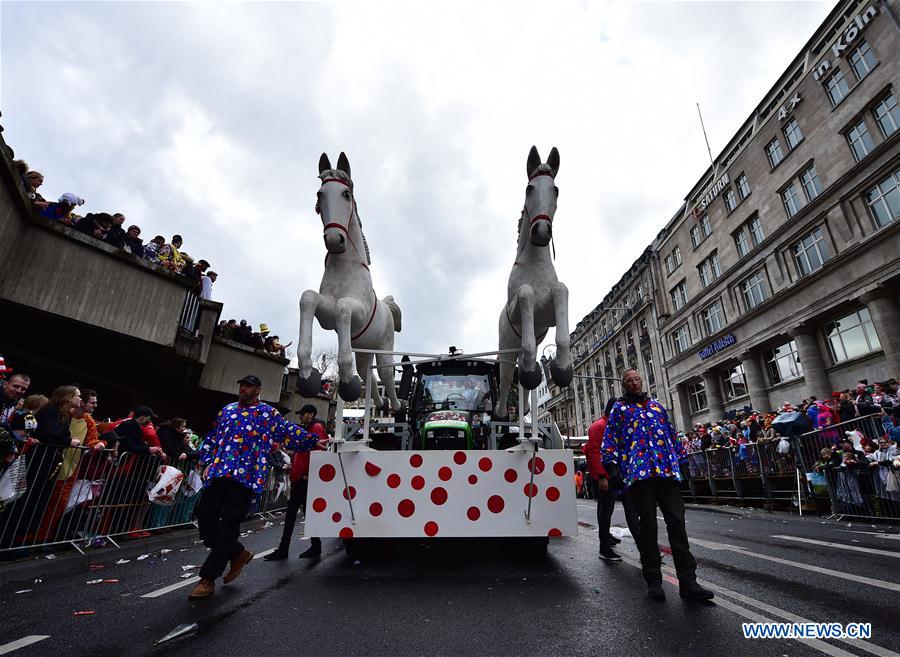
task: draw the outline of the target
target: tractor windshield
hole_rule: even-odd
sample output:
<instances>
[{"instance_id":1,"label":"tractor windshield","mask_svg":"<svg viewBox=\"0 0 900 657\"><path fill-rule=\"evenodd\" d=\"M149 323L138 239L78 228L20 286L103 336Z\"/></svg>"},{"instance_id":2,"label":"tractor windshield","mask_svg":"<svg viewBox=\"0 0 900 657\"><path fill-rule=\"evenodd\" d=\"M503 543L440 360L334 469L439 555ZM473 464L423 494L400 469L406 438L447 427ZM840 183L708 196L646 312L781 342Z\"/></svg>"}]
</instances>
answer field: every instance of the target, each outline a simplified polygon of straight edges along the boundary
<instances>
[{"instance_id":1,"label":"tractor windshield","mask_svg":"<svg viewBox=\"0 0 900 657\"><path fill-rule=\"evenodd\" d=\"M425 375L423 382L423 388L422 403L429 408L462 410L469 411L485 411L490 399L490 383L487 375L468 374L466 375Z\"/></svg>"}]
</instances>

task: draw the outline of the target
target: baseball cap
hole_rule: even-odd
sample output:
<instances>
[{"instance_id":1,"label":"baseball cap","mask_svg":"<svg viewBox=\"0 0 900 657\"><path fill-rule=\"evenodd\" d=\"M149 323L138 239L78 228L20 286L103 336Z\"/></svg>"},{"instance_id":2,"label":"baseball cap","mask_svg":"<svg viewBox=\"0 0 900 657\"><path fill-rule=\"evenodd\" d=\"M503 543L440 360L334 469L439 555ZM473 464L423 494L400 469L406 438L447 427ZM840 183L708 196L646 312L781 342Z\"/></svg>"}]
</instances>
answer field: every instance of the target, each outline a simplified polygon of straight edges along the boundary
<instances>
[{"instance_id":1,"label":"baseball cap","mask_svg":"<svg viewBox=\"0 0 900 657\"><path fill-rule=\"evenodd\" d=\"M261 380L257 376L253 375L248 375L237 381L239 383L245 383L249 385L256 386L262 386Z\"/></svg>"}]
</instances>

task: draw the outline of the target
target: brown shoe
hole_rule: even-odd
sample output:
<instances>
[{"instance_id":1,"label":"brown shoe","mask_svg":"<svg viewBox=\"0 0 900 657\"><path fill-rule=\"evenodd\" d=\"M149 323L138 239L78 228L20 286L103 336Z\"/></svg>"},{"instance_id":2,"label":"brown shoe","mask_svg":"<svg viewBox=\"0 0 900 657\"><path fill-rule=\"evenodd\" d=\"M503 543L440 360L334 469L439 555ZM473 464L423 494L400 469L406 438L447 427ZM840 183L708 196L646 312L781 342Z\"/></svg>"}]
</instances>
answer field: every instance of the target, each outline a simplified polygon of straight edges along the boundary
<instances>
[{"instance_id":1,"label":"brown shoe","mask_svg":"<svg viewBox=\"0 0 900 657\"><path fill-rule=\"evenodd\" d=\"M201 578L200 580L192 590L189 595L189 599L201 599L210 596L215 590L215 580L208 578Z\"/></svg>"},{"instance_id":2,"label":"brown shoe","mask_svg":"<svg viewBox=\"0 0 900 657\"><path fill-rule=\"evenodd\" d=\"M223 582L227 584L236 579L241 572L244 566L251 561L254 555L252 553L245 549L231 560L231 567L227 573L223 576Z\"/></svg>"}]
</instances>

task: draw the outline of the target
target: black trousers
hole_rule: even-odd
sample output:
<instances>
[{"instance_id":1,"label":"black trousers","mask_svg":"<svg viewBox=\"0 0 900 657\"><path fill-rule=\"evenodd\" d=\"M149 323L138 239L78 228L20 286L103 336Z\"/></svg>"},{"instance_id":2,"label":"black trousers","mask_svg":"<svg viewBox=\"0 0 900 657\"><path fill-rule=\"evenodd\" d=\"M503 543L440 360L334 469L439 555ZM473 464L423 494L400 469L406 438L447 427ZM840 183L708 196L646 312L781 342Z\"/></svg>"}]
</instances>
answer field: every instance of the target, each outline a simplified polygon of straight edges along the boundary
<instances>
[{"instance_id":1,"label":"black trousers","mask_svg":"<svg viewBox=\"0 0 900 657\"><path fill-rule=\"evenodd\" d=\"M215 579L222 575L228 562L244 550L244 546L239 542L240 524L247 514L254 495L250 489L231 479L223 478L215 478L203 491L197 507L197 519L200 536L205 546L212 549L200 570L199 575L203 578Z\"/></svg>"},{"instance_id":2,"label":"black trousers","mask_svg":"<svg viewBox=\"0 0 900 657\"><path fill-rule=\"evenodd\" d=\"M308 479L300 479L291 484L290 495L286 511L284 528L280 544L278 549L284 552L288 551L295 525L298 511L303 506L305 516L308 490ZM321 550L321 538L311 537L312 548Z\"/></svg>"},{"instance_id":3,"label":"black trousers","mask_svg":"<svg viewBox=\"0 0 900 657\"><path fill-rule=\"evenodd\" d=\"M634 483L628 488L628 493L640 519L640 528L636 542L640 553L643 575L648 583L662 581L661 562L658 545L656 508L659 507L665 521L670 545L678 577L682 585L696 580L696 562L690 551L686 530L684 505L682 500L680 482L672 478L652 478Z\"/></svg>"},{"instance_id":4,"label":"black trousers","mask_svg":"<svg viewBox=\"0 0 900 657\"><path fill-rule=\"evenodd\" d=\"M611 546L610 535L611 520L617 498L621 499L622 505L629 531L636 542L640 531L638 514L632 501L627 493L620 494L610 488L606 491L601 491L597 485L598 498L597 511L599 539L601 546Z\"/></svg>"}]
</instances>

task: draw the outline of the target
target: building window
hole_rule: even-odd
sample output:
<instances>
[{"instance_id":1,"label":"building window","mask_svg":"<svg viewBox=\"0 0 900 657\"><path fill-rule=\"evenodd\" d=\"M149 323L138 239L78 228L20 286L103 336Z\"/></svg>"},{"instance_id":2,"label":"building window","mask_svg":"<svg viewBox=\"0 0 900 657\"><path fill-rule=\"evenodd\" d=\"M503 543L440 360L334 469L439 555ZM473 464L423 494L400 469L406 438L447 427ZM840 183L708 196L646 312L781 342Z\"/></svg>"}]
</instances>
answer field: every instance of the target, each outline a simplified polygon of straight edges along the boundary
<instances>
[{"instance_id":1,"label":"building window","mask_svg":"<svg viewBox=\"0 0 900 657\"><path fill-rule=\"evenodd\" d=\"M874 54L868 45L866 41L862 41L861 45L851 53L848 59L858 80L862 80L877 64Z\"/></svg>"},{"instance_id":2,"label":"building window","mask_svg":"<svg viewBox=\"0 0 900 657\"><path fill-rule=\"evenodd\" d=\"M821 268L830 256L829 252L822 233L821 229L817 228L792 247L800 276L805 276Z\"/></svg>"},{"instance_id":3,"label":"building window","mask_svg":"<svg viewBox=\"0 0 900 657\"><path fill-rule=\"evenodd\" d=\"M670 254L665 257L664 262L667 275L671 275L674 270L671 254Z\"/></svg>"},{"instance_id":4,"label":"building window","mask_svg":"<svg viewBox=\"0 0 900 657\"><path fill-rule=\"evenodd\" d=\"M799 125L795 118L791 118L787 123L783 129L785 137L789 150L793 150L804 138Z\"/></svg>"},{"instance_id":5,"label":"building window","mask_svg":"<svg viewBox=\"0 0 900 657\"><path fill-rule=\"evenodd\" d=\"M741 290L744 300L745 306L748 311L755 307L764 301L766 297L765 283L762 272L756 272L741 283Z\"/></svg>"},{"instance_id":6,"label":"building window","mask_svg":"<svg viewBox=\"0 0 900 657\"><path fill-rule=\"evenodd\" d=\"M836 69L835 72L824 82L825 90L834 108L849 92L849 87L840 69Z\"/></svg>"},{"instance_id":7,"label":"building window","mask_svg":"<svg viewBox=\"0 0 900 657\"><path fill-rule=\"evenodd\" d=\"M680 310L687 302L688 299L685 281L681 281L671 292L674 311Z\"/></svg>"},{"instance_id":8,"label":"building window","mask_svg":"<svg viewBox=\"0 0 900 657\"><path fill-rule=\"evenodd\" d=\"M767 356L767 367L772 385L776 385L785 382L799 378L803 373L802 367L794 340L774 348Z\"/></svg>"},{"instance_id":9,"label":"building window","mask_svg":"<svg viewBox=\"0 0 900 657\"><path fill-rule=\"evenodd\" d=\"M677 246L672 249L672 254L675 267L676 268L682 264L682 257L680 251L680 247Z\"/></svg>"},{"instance_id":10,"label":"building window","mask_svg":"<svg viewBox=\"0 0 900 657\"><path fill-rule=\"evenodd\" d=\"M793 217L799 210L801 206L799 193L792 182L782 193L782 200L789 217Z\"/></svg>"},{"instance_id":11,"label":"building window","mask_svg":"<svg viewBox=\"0 0 900 657\"><path fill-rule=\"evenodd\" d=\"M737 205L737 199L736 194L733 188L728 188L724 195L724 201L727 211L731 212L736 209Z\"/></svg>"},{"instance_id":12,"label":"building window","mask_svg":"<svg viewBox=\"0 0 900 657\"><path fill-rule=\"evenodd\" d=\"M724 315L720 300L716 302L702 311L702 318L705 331L707 336L714 334L721 330L725 326Z\"/></svg>"},{"instance_id":13,"label":"building window","mask_svg":"<svg viewBox=\"0 0 900 657\"><path fill-rule=\"evenodd\" d=\"M874 328L868 309L863 308L855 312L825 325L825 332L833 362L838 363L865 355L881 348L880 342Z\"/></svg>"},{"instance_id":14,"label":"building window","mask_svg":"<svg viewBox=\"0 0 900 657\"><path fill-rule=\"evenodd\" d=\"M800 179L806 196L807 201L811 201L817 197L822 191L822 187L814 163L801 173Z\"/></svg>"},{"instance_id":15,"label":"building window","mask_svg":"<svg viewBox=\"0 0 900 657\"><path fill-rule=\"evenodd\" d=\"M744 374L743 365L738 365L730 369L723 371L723 375L722 379L724 392L726 400L730 400L747 395L747 387Z\"/></svg>"},{"instance_id":16,"label":"building window","mask_svg":"<svg viewBox=\"0 0 900 657\"><path fill-rule=\"evenodd\" d=\"M701 232L704 238L709 236L712 232L711 227L709 216L705 214L700 221L700 226Z\"/></svg>"},{"instance_id":17,"label":"building window","mask_svg":"<svg viewBox=\"0 0 900 657\"><path fill-rule=\"evenodd\" d=\"M777 137L776 137L766 145L765 150L771 167L773 168L779 164L784 158L780 143Z\"/></svg>"},{"instance_id":18,"label":"building window","mask_svg":"<svg viewBox=\"0 0 900 657\"><path fill-rule=\"evenodd\" d=\"M696 413L707 408L707 402L704 383L701 381L693 384L689 384L687 388L690 406L692 413Z\"/></svg>"},{"instance_id":19,"label":"building window","mask_svg":"<svg viewBox=\"0 0 900 657\"><path fill-rule=\"evenodd\" d=\"M900 218L900 169L896 169L893 173L866 192L866 202L872 214L873 219L877 227L882 227L899 218Z\"/></svg>"},{"instance_id":20,"label":"building window","mask_svg":"<svg viewBox=\"0 0 900 657\"><path fill-rule=\"evenodd\" d=\"M694 248L697 248L702 241L702 239L698 225L693 225L690 231L691 242Z\"/></svg>"},{"instance_id":21,"label":"building window","mask_svg":"<svg viewBox=\"0 0 900 657\"><path fill-rule=\"evenodd\" d=\"M859 162L874 149L874 143L868 131L865 121L861 120L845 134L856 161Z\"/></svg>"},{"instance_id":22,"label":"building window","mask_svg":"<svg viewBox=\"0 0 900 657\"><path fill-rule=\"evenodd\" d=\"M686 351L690 346L690 339L687 324L684 324L677 329L672 335L673 345L674 351L676 355Z\"/></svg>"},{"instance_id":23,"label":"building window","mask_svg":"<svg viewBox=\"0 0 900 657\"><path fill-rule=\"evenodd\" d=\"M748 224L754 247L762 243L764 239L764 234L760 219L756 216Z\"/></svg>"},{"instance_id":24,"label":"building window","mask_svg":"<svg viewBox=\"0 0 900 657\"><path fill-rule=\"evenodd\" d=\"M740 257L744 257L749 253L750 249L748 234L747 229L742 227L735 233L734 238L736 248Z\"/></svg>"},{"instance_id":25,"label":"building window","mask_svg":"<svg viewBox=\"0 0 900 657\"><path fill-rule=\"evenodd\" d=\"M720 264L717 252L714 252L712 255L701 263L698 268L699 274L704 287L707 287L719 277L721 276L721 271Z\"/></svg>"},{"instance_id":26,"label":"building window","mask_svg":"<svg viewBox=\"0 0 900 657\"><path fill-rule=\"evenodd\" d=\"M874 107L873 113L878 123L885 138L896 132L900 123L900 108L893 94L889 94Z\"/></svg>"},{"instance_id":27,"label":"building window","mask_svg":"<svg viewBox=\"0 0 900 657\"><path fill-rule=\"evenodd\" d=\"M751 192L749 182L745 174L742 173L738 176L737 181L737 187L742 200L747 198Z\"/></svg>"}]
</instances>

